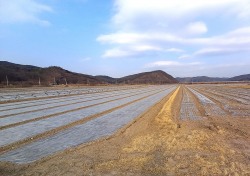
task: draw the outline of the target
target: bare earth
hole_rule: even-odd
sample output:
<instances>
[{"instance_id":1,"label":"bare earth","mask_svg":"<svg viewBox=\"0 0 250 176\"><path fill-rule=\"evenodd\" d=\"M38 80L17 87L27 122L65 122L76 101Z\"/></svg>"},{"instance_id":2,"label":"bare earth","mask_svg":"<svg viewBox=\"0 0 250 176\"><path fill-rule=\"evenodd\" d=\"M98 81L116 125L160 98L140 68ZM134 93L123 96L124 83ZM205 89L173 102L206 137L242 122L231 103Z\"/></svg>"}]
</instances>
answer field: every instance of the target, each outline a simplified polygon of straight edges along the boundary
<instances>
[{"instance_id":1,"label":"bare earth","mask_svg":"<svg viewBox=\"0 0 250 176\"><path fill-rule=\"evenodd\" d=\"M34 163L23 165L17 165L0 161L0 176L15 176L20 175L29 176L58 175L62 176L105 175L205 175L250 175L250 114L243 117L233 117L229 110L225 109L222 102L214 98L212 93L205 94L219 106L227 115L221 115L206 114L204 108L198 100L190 90L183 86L181 86L131 123L109 138L78 146L45 158ZM186 93L198 109L198 111L193 110L197 117L204 117L200 120L191 120L191 119L179 120L183 97ZM230 100L232 107L237 107L235 103ZM249 89L250 85L245 85L242 89ZM203 87L194 89L199 92ZM212 108L211 113L216 112Z\"/></svg>"}]
</instances>

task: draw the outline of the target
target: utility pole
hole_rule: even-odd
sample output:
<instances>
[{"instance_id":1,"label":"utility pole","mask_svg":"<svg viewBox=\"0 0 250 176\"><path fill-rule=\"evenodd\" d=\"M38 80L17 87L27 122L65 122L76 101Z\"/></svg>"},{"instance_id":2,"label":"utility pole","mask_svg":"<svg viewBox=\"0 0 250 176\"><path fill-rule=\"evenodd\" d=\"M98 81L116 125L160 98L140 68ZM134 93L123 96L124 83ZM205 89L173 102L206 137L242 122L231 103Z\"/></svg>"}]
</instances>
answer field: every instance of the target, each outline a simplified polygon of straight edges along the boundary
<instances>
[{"instance_id":1,"label":"utility pole","mask_svg":"<svg viewBox=\"0 0 250 176\"><path fill-rule=\"evenodd\" d=\"M67 81L65 77L65 83L67 86Z\"/></svg>"},{"instance_id":2,"label":"utility pole","mask_svg":"<svg viewBox=\"0 0 250 176\"><path fill-rule=\"evenodd\" d=\"M40 76L39 78L39 87L41 85Z\"/></svg>"},{"instance_id":3,"label":"utility pole","mask_svg":"<svg viewBox=\"0 0 250 176\"><path fill-rule=\"evenodd\" d=\"M9 85L8 76L6 74L6 79L7 87Z\"/></svg>"}]
</instances>

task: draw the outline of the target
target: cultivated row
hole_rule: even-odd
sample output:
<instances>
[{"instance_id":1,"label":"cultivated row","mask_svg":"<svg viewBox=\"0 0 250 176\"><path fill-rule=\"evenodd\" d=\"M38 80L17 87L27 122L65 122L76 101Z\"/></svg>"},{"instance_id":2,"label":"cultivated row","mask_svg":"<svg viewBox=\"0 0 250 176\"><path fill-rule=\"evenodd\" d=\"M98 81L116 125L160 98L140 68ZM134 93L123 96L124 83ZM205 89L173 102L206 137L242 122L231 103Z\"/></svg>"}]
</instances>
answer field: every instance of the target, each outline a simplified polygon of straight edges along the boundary
<instances>
[{"instance_id":1,"label":"cultivated row","mask_svg":"<svg viewBox=\"0 0 250 176\"><path fill-rule=\"evenodd\" d=\"M74 146L94 140L109 136L115 133L119 129L130 122L167 95L177 88L175 86L156 86L152 87L137 89L137 91L129 90L123 94L113 94L113 96L97 100L93 100L87 101L88 103L92 102L92 104L85 104L85 108L81 108L76 110L51 117L46 118L42 118L38 120L0 130L0 145L5 146L17 144L24 141L23 145L14 150L3 153L0 157L0 161L10 161L18 163L25 163L34 161L40 158L68 148ZM12 119L12 123L17 123L16 119ZM5 117L4 119L8 119L12 117ZM19 118L22 119L26 117L24 116ZM35 116L31 115L31 119ZM38 113L38 111L32 113ZM36 136L40 136L37 139Z\"/></svg>"}]
</instances>

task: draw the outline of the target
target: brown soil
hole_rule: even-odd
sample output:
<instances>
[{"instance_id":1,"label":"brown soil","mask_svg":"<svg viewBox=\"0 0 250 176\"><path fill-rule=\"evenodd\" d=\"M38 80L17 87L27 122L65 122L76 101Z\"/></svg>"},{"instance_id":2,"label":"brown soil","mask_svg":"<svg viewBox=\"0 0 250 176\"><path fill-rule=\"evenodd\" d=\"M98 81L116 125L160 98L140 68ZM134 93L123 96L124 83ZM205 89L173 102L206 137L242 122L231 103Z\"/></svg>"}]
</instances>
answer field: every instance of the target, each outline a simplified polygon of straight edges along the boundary
<instances>
[{"instance_id":1,"label":"brown soil","mask_svg":"<svg viewBox=\"0 0 250 176\"><path fill-rule=\"evenodd\" d=\"M101 140L69 149L28 165L16 165L8 163L0 163L0 175L7 176L15 176L19 175L30 176L57 175L64 176L77 175L81 176L86 175L187 175L250 175L250 118L234 118L228 117L218 118L210 117L206 119L198 121L178 121L179 112L182 96L182 86L178 89L135 120L110 138Z\"/></svg>"}]
</instances>

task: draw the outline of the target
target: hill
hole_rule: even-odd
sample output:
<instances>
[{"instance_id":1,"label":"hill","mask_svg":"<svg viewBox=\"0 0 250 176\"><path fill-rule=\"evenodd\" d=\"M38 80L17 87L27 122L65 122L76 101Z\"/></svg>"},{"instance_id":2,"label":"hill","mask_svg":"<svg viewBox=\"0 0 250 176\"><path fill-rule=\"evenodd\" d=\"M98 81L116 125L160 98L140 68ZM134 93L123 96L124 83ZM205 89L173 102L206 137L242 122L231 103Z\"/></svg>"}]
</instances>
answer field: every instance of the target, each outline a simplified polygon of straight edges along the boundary
<instances>
[{"instance_id":1,"label":"hill","mask_svg":"<svg viewBox=\"0 0 250 176\"><path fill-rule=\"evenodd\" d=\"M237 81L250 81L250 74L244 74L246 75L242 75L229 78L210 77L205 76L191 77L179 77L175 78L180 82L183 83L200 82L220 82Z\"/></svg>"},{"instance_id":2,"label":"hill","mask_svg":"<svg viewBox=\"0 0 250 176\"><path fill-rule=\"evenodd\" d=\"M96 78L103 82L111 84L115 84L117 79L116 78L112 78L112 77L101 75L96 76L94 77Z\"/></svg>"},{"instance_id":3,"label":"hill","mask_svg":"<svg viewBox=\"0 0 250 176\"><path fill-rule=\"evenodd\" d=\"M137 84L161 84L174 83L178 83L178 81L170 75L163 71L159 70L155 71L149 72L145 72L137 74L126 76L118 79L118 83L122 83Z\"/></svg>"},{"instance_id":4,"label":"hill","mask_svg":"<svg viewBox=\"0 0 250 176\"><path fill-rule=\"evenodd\" d=\"M182 77L184 78L177 77L176 79L180 82L184 83L197 82L218 82L227 81L228 78L224 78L212 77L203 76L200 76L196 77Z\"/></svg>"},{"instance_id":5,"label":"hill","mask_svg":"<svg viewBox=\"0 0 250 176\"><path fill-rule=\"evenodd\" d=\"M39 85L39 79L41 85L66 84L88 84L92 85L101 84L114 84L119 83L124 84L122 83L131 84L158 84L177 83L177 81L170 75L162 71L157 71L141 73L120 78L114 78L107 76L93 76L84 74L76 73L66 70L60 67L53 66L45 68L37 67L38 66L24 65L16 64L5 61L0 61L0 85L6 85L7 79L8 79L9 84L16 85L28 86L33 85Z\"/></svg>"},{"instance_id":6,"label":"hill","mask_svg":"<svg viewBox=\"0 0 250 176\"><path fill-rule=\"evenodd\" d=\"M6 75L9 82L9 84L16 85L38 85L40 80L41 85L58 84L66 84L66 82L69 84L100 84L101 82L100 80L92 76L71 72L62 68L53 66L51 67L44 68L28 65L24 65L16 64L4 61L0 61L0 84L6 84Z\"/></svg>"},{"instance_id":7,"label":"hill","mask_svg":"<svg viewBox=\"0 0 250 176\"><path fill-rule=\"evenodd\" d=\"M247 74L243 75L237 76L227 79L230 81L250 81L250 74Z\"/></svg>"}]
</instances>

